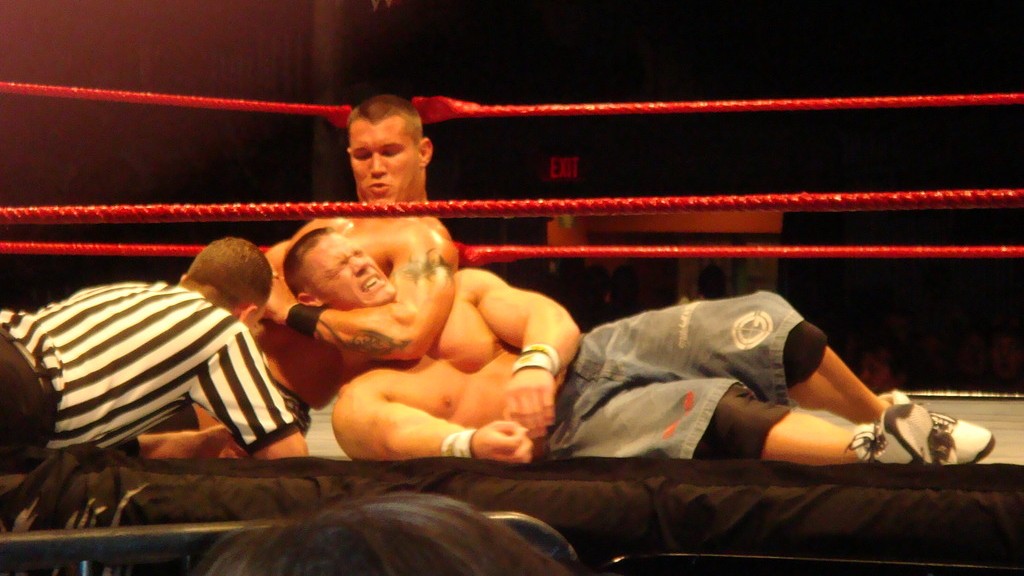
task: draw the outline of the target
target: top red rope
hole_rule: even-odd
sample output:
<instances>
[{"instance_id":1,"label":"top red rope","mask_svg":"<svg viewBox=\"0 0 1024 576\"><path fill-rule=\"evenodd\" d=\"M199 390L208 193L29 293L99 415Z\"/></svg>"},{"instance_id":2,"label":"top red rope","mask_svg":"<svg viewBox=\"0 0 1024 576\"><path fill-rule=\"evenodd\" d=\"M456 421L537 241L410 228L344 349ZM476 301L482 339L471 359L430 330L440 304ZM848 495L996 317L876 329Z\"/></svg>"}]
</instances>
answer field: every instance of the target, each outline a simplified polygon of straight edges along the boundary
<instances>
[{"instance_id":1,"label":"top red rope","mask_svg":"<svg viewBox=\"0 0 1024 576\"><path fill-rule=\"evenodd\" d=\"M545 116L575 116L780 111L987 106L1017 105L1024 104L1024 93L995 93L986 94L886 96L831 98L731 100L715 101L614 103L514 105L482 105L441 96L431 97L415 97L411 100L420 112L425 123L436 123L452 119ZM340 128L345 126L351 107L347 105L315 105L207 97L9 82L0 82L0 93L198 108L321 116Z\"/></svg>"},{"instance_id":2,"label":"top red rope","mask_svg":"<svg viewBox=\"0 0 1024 576\"><path fill-rule=\"evenodd\" d=\"M318 105L287 103L234 99L115 90L8 82L0 82L0 93L4 93L85 100L104 101L195 108L304 115L321 116L340 127L345 127L351 106Z\"/></svg>"},{"instance_id":3,"label":"top red rope","mask_svg":"<svg viewBox=\"0 0 1024 576\"><path fill-rule=\"evenodd\" d=\"M1024 189L984 189L894 192L815 193L661 197L511 200L464 200L370 204L350 202L235 204L175 204L84 206L0 207L0 224L70 224L302 220L338 216L361 217L435 216L440 217L540 217L566 215L589 216L628 215L723 211L772 211L795 212L878 211L936 209L1009 208L1024 208Z\"/></svg>"},{"instance_id":4,"label":"top red rope","mask_svg":"<svg viewBox=\"0 0 1024 576\"><path fill-rule=\"evenodd\" d=\"M798 111L862 109L985 106L1017 105L1024 104L1024 93L996 93L975 95L932 95L830 98L732 100L712 101L616 103L517 105L483 105L442 97L416 97L411 99L426 123L434 123L452 119L465 118L521 117L536 116L591 116L604 115L714 113L735 112Z\"/></svg>"}]
</instances>

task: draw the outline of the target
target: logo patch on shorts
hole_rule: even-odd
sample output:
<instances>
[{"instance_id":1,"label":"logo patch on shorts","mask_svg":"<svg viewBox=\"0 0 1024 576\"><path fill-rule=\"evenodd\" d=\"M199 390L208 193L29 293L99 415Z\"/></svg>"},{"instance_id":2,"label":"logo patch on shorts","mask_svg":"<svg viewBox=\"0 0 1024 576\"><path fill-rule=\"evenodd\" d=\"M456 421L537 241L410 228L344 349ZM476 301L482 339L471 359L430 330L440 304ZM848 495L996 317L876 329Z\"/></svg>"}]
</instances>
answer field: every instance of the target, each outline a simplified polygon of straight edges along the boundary
<instances>
[{"instance_id":1,"label":"logo patch on shorts","mask_svg":"<svg viewBox=\"0 0 1024 576\"><path fill-rule=\"evenodd\" d=\"M693 302L682 307L681 315L679 320L677 346L681 349L685 348L688 344L689 336L689 327L694 310L700 302Z\"/></svg>"},{"instance_id":2,"label":"logo patch on shorts","mask_svg":"<svg viewBox=\"0 0 1024 576\"><path fill-rule=\"evenodd\" d=\"M771 316L763 311L755 311L743 315L734 322L732 329L733 344L739 349L744 350L753 348L762 342L772 333L774 328Z\"/></svg>"}]
</instances>

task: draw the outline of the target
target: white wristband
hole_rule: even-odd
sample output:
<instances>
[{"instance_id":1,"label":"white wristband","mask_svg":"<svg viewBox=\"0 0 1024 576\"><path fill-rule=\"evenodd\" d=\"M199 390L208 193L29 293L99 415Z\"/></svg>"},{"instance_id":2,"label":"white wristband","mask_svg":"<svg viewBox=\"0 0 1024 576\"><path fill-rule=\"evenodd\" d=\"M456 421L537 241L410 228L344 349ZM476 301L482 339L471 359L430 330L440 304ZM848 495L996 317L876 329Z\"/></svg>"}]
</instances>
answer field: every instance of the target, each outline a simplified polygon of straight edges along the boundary
<instances>
[{"instance_id":1,"label":"white wristband","mask_svg":"<svg viewBox=\"0 0 1024 576\"><path fill-rule=\"evenodd\" d=\"M471 446L472 438L477 429L467 429L461 431L455 432L449 435L442 441L441 448L441 456L448 457L473 458Z\"/></svg>"},{"instance_id":2,"label":"white wristband","mask_svg":"<svg viewBox=\"0 0 1024 576\"><path fill-rule=\"evenodd\" d=\"M517 360L513 365L513 374L521 369L528 367L538 367L543 368L556 376L561 370L561 363L559 354L555 348L549 345L543 344L534 344L524 347Z\"/></svg>"}]
</instances>

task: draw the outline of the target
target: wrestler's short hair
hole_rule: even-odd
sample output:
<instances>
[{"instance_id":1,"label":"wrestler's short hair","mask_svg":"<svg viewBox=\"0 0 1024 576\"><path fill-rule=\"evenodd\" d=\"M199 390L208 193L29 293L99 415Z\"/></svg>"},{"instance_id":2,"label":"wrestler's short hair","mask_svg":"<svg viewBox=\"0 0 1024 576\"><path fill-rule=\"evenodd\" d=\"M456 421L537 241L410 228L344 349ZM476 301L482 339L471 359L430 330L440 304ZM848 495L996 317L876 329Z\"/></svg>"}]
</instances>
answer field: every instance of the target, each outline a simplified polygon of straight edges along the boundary
<instances>
[{"instance_id":1,"label":"wrestler's short hair","mask_svg":"<svg viewBox=\"0 0 1024 576\"><path fill-rule=\"evenodd\" d=\"M187 272L183 284L200 291L216 304L225 308L231 309L240 305L255 304L261 306L266 303L270 295L273 273L269 262L259 247L247 240L235 237L225 237L212 242L201 251L192 262Z\"/></svg>"},{"instance_id":2,"label":"wrestler's short hair","mask_svg":"<svg viewBox=\"0 0 1024 576\"><path fill-rule=\"evenodd\" d=\"M351 127L356 120L364 120L374 124L395 116L402 117L405 121L407 130L416 142L423 138L423 128L421 116L410 100L391 94L381 94L369 98L363 101L352 110L348 118L347 127Z\"/></svg>"},{"instance_id":3,"label":"wrestler's short hair","mask_svg":"<svg viewBox=\"0 0 1024 576\"><path fill-rule=\"evenodd\" d=\"M337 233L335 228L326 226L309 231L293 242L286 254L283 265L283 270L286 282L293 294L297 295L302 292L309 292L312 281L310 274L305 265L305 258L308 253L317 246L322 239L326 236Z\"/></svg>"},{"instance_id":4,"label":"wrestler's short hair","mask_svg":"<svg viewBox=\"0 0 1024 576\"><path fill-rule=\"evenodd\" d=\"M504 576L510 574L529 576L565 576L583 571L573 570L540 551L508 525L485 516L466 504L445 496L413 493L396 493L373 498L341 502L323 508L309 516L295 518L283 524L231 534L215 544L197 566L196 576L281 576L293 574L357 574L361 576L410 576L424 574L442 574L450 576Z\"/></svg>"}]
</instances>

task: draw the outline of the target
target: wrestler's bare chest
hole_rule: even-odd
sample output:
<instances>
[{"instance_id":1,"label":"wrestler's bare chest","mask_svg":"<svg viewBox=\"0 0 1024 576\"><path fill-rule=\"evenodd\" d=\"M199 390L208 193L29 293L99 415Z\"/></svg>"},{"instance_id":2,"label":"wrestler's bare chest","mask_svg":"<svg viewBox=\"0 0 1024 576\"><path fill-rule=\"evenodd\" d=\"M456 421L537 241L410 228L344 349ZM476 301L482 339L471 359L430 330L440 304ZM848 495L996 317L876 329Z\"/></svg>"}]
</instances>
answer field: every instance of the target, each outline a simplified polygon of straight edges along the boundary
<instances>
[{"instance_id":1,"label":"wrestler's bare chest","mask_svg":"<svg viewBox=\"0 0 1024 576\"><path fill-rule=\"evenodd\" d=\"M508 382L514 357L502 355L478 371L468 373L443 360L424 359L413 370L391 374L385 395L392 401L421 409L437 417L468 426L479 426L500 418L504 403L504 387Z\"/></svg>"},{"instance_id":2,"label":"wrestler's bare chest","mask_svg":"<svg viewBox=\"0 0 1024 576\"><path fill-rule=\"evenodd\" d=\"M391 401L418 408L438 417L468 426L479 426L499 418L504 405L504 388L511 375L515 354L497 339L471 304L457 299L448 320L437 343L424 358L411 365L394 365L372 371L354 380L350 385L372 385Z\"/></svg>"}]
</instances>

